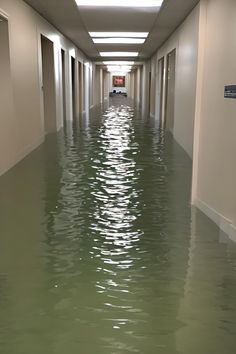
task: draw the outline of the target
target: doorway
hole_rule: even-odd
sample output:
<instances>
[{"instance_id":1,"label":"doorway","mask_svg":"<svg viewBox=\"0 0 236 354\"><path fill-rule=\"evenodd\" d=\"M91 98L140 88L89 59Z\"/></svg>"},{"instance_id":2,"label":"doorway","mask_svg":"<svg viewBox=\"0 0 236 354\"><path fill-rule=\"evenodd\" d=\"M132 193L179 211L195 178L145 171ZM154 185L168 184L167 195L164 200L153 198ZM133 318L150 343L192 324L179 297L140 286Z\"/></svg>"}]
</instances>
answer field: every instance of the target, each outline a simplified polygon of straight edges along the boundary
<instances>
[{"instance_id":1,"label":"doorway","mask_svg":"<svg viewBox=\"0 0 236 354\"><path fill-rule=\"evenodd\" d=\"M138 102L137 95L137 90L138 92L137 87L137 69L136 69L133 74L134 76L133 75L134 85L134 102L137 106L137 100Z\"/></svg>"},{"instance_id":2,"label":"doorway","mask_svg":"<svg viewBox=\"0 0 236 354\"><path fill-rule=\"evenodd\" d=\"M75 71L75 58L71 57L71 76L72 94L72 117L74 121L76 117L76 88Z\"/></svg>"},{"instance_id":3,"label":"doorway","mask_svg":"<svg viewBox=\"0 0 236 354\"><path fill-rule=\"evenodd\" d=\"M143 85L143 64L140 68L140 80L139 87L140 95L139 99L141 104L143 103L143 89L142 91Z\"/></svg>"},{"instance_id":4,"label":"doorway","mask_svg":"<svg viewBox=\"0 0 236 354\"><path fill-rule=\"evenodd\" d=\"M55 85L55 81L54 58L54 52L53 43L48 39L41 34L41 43L42 65L42 86L43 96L44 120L44 124L45 134L55 132L57 128L56 119L56 106Z\"/></svg>"},{"instance_id":5,"label":"doorway","mask_svg":"<svg viewBox=\"0 0 236 354\"><path fill-rule=\"evenodd\" d=\"M166 81L166 89L165 110L165 122L164 124L165 128L173 132L174 124L174 115L175 93L175 78L176 56L176 49L172 50L167 56L167 60Z\"/></svg>"},{"instance_id":6,"label":"doorway","mask_svg":"<svg viewBox=\"0 0 236 354\"><path fill-rule=\"evenodd\" d=\"M8 151L13 151L16 147L14 144L14 138L12 134L14 126L13 125L14 123L12 119L13 109L12 93L11 78L10 57L9 40L9 35L8 20L0 16L0 41L1 45L0 56L0 103L1 110L0 125L0 174L7 168L9 164L10 158Z\"/></svg>"},{"instance_id":7,"label":"doorway","mask_svg":"<svg viewBox=\"0 0 236 354\"><path fill-rule=\"evenodd\" d=\"M149 79L148 86L148 114L150 114L151 110L151 84L152 76L151 72L149 72L148 81Z\"/></svg>"},{"instance_id":8,"label":"doorway","mask_svg":"<svg viewBox=\"0 0 236 354\"><path fill-rule=\"evenodd\" d=\"M163 107L163 99L164 91L163 93L164 83L164 57L162 57L162 58L158 60L158 80L157 85L158 83L157 92L157 119L163 126L163 113L162 115Z\"/></svg>"},{"instance_id":9,"label":"doorway","mask_svg":"<svg viewBox=\"0 0 236 354\"><path fill-rule=\"evenodd\" d=\"M80 61L78 64L79 65L78 70L78 75L79 91L79 111L80 115L82 114L83 110L83 65Z\"/></svg>"},{"instance_id":10,"label":"doorway","mask_svg":"<svg viewBox=\"0 0 236 354\"><path fill-rule=\"evenodd\" d=\"M65 60L65 52L62 48L61 53L62 71L62 91L63 109L63 121L65 124L66 120L66 77Z\"/></svg>"},{"instance_id":11,"label":"doorway","mask_svg":"<svg viewBox=\"0 0 236 354\"><path fill-rule=\"evenodd\" d=\"M85 64L84 63L83 66L83 70L82 68L83 76L83 114L86 110L86 103L87 97L86 93L87 85L86 68Z\"/></svg>"}]
</instances>

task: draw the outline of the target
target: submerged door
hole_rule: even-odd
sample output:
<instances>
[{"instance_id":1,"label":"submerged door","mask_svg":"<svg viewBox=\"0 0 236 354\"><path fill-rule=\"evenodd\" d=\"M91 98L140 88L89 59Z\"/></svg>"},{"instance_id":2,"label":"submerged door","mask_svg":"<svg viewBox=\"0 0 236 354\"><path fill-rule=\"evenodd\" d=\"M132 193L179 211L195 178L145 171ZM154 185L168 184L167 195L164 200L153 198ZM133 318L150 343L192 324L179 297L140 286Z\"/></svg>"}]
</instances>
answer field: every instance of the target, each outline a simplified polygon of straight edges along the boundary
<instances>
[{"instance_id":1,"label":"submerged door","mask_svg":"<svg viewBox=\"0 0 236 354\"><path fill-rule=\"evenodd\" d=\"M157 115L157 119L162 125L163 123L163 113L162 115L163 109L163 98L164 80L164 57L162 57L158 62L158 77L157 96Z\"/></svg>"},{"instance_id":2,"label":"submerged door","mask_svg":"<svg viewBox=\"0 0 236 354\"><path fill-rule=\"evenodd\" d=\"M63 118L64 124L66 121L66 77L65 60L65 52L62 48L61 53L62 71L62 90L63 108Z\"/></svg>"},{"instance_id":3,"label":"submerged door","mask_svg":"<svg viewBox=\"0 0 236 354\"><path fill-rule=\"evenodd\" d=\"M44 118L45 134L56 131L57 127L56 118L56 107L55 86L54 53L53 43L50 40L43 36L41 36L42 65L42 84L43 96Z\"/></svg>"},{"instance_id":4,"label":"submerged door","mask_svg":"<svg viewBox=\"0 0 236 354\"><path fill-rule=\"evenodd\" d=\"M174 124L174 114L175 94L175 76L176 56L176 51L175 49L169 53L167 57L167 61L166 82L166 94L165 115L165 127L172 132L173 132Z\"/></svg>"},{"instance_id":5,"label":"submerged door","mask_svg":"<svg viewBox=\"0 0 236 354\"><path fill-rule=\"evenodd\" d=\"M83 84L84 86L83 79L83 65L80 61L78 64L78 74L79 90L79 113L82 114L83 110Z\"/></svg>"},{"instance_id":6,"label":"submerged door","mask_svg":"<svg viewBox=\"0 0 236 354\"><path fill-rule=\"evenodd\" d=\"M151 111L151 84L152 76L151 72L149 72L148 81L148 111L149 115Z\"/></svg>"},{"instance_id":7,"label":"submerged door","mask_svg":"<svg viewBox=\"0 0 236 354\"><path fill-rule=\"evenodd\" d=\"M71 57L71 83L72 101L72 119L75 120L76 116L76 90L75 73L75 58Z\"/></svg>"}]
</instances>

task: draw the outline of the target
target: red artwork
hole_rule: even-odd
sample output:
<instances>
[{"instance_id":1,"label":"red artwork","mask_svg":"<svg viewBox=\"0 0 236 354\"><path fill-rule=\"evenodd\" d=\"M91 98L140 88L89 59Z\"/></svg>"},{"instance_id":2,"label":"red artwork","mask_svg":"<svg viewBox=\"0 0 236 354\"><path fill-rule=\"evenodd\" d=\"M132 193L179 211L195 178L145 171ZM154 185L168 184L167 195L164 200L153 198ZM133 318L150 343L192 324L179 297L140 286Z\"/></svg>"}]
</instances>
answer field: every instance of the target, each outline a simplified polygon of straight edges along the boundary
<instances>
[{"instance_id":1,"label":"red artwork","mask_svg":"<svg viewBox=\"0 0 236 354\"><path fill-rule=\"evenodd\" d=\"M125 76L113 76L113 87L125 87Z\"/></svg>"}]
</instances>

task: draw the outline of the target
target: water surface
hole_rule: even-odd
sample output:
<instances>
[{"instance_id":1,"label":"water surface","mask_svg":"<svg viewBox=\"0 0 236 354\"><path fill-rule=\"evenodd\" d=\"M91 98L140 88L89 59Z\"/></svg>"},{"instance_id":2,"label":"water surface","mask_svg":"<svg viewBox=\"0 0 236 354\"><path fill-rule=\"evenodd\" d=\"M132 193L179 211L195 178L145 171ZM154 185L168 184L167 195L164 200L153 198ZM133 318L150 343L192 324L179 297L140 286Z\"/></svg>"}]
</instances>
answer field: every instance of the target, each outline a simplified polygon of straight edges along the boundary
<instances>
[{"instance_id":1,"label":"water surface","mask_svg":"<svg viewBox=\"0 0 236 354\"><path fill-rule=\"evenodd\" d=\"M178 144L152 120L141 116L126 99L117 102L115 98L107 109L95 111L76 124L68 124L62 132L48 136L45 143L11 171L0 178L0 354L121 354L136 353L145 354L232 354L236 352L236 246L228 240L210 220L200 212L190 207L191 174L191 160Z\"/></svg>"}]
</instances>

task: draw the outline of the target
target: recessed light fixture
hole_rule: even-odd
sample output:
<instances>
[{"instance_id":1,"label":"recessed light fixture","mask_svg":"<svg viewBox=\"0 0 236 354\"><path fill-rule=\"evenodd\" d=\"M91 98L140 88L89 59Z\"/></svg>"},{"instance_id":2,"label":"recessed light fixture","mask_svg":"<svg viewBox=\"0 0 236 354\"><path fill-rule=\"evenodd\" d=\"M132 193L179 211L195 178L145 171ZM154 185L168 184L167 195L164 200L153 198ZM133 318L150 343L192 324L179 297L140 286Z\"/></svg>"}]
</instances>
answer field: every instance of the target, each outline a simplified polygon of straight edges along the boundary
<instances>
[{"instance_id":1,"label":"recessed light fixture","mask_svg":"<svg viewBox=\"0 0 236 354\"><path fill-rule=\"evenodd\" d=\"M145 41L145 39L141 38L92 38L93 42L97 44L143 44Z\"/></svg>"},{"instance_id":2,"label":"recessed light fixture","mask_svg":"<svg viewBox=\"0 0 236 354\"><path fill-rule=\"evenodd\" d=\"M110 37L115 38L113 37L126 38L147 38L147 37L149 33L147 32L89 32L89 35L94 38L106 38Z\"/></svg>"},{"instance_id":3,"label":"recessed light fixture","mask_svg":"<svg viewBox=\"0 0 236 354\"><path fill-rule=\"evenodd\" d=\"M117 71L113 72L114 71L108 71L111 75L116 76L125 76L129 73L127 72L115 72Z\"/></svg>"},{"instance_id":4,"label":"recessed light fixture","mask_svg":"<svg viewBox=\"0 0 236 354\"><path fill-rule=\"evenodd\" d=\"M113 68L108 68L107 71L111 72L122 73L126 73L131 72L131 69L127 70L121 70Z\"/></svg>"},{"instance_id":5,"label":"recessed light fixture","mask_svg":"<svg viewBox=\"0 0 236 354\"><path fill-rule=\"evenodd\" d=\"M131 69L122 70L114 68L110 67L112 68L107 68L107 71L113 73L113 74L116 73L116 75L125 75L130 72L131 72Z\"/></svg>"},{"instance_id":6,"label":"recessed light fixture","mask_svg":"<svg viewBox=\"0 0 236 354\"><path fill-rule=\"evenodd\" d=\"M134 57L138 56L138 52L100 52L100 55L103 57Z\"/></svg>"},{"instance_id":7,"label":"recessed light fixture","mask_svg":"<svg viewBox=\"0 0 236 354\"><path fill-rule=\"evenodd\" d=\"M79 6L86 6L91 7L89 6L98 7L144 7L142 8L151 7L159 7L163 4L163 0L120 0L116 2L117 1L105 0L75 0L78 7Z\"/></svg>"},{"instance_id":8,"label":"recessed light fixture","mask_svg":"<svg viewBox=\"0 0 236 354\"><path fill-rule=\"evenodd\" d=\"M120 66L112 65L114 66L110 65L112 66L107 66L108 71L109 70L113 70L114 72L114 70L121 71L130 71L132 67L133 66Z\"/></svg>"},{"instance_id":9,"label":"recessed light fixture","mask_svg":"<svg viewBox=\"0 0 236 354\"><path fill-rule=\"evenodd\" d=\"M106 65L112 65L110 66L115 65L133 65L134 63L134 61L104 61L103 64Z\"/></svg>"}]
</instances>

